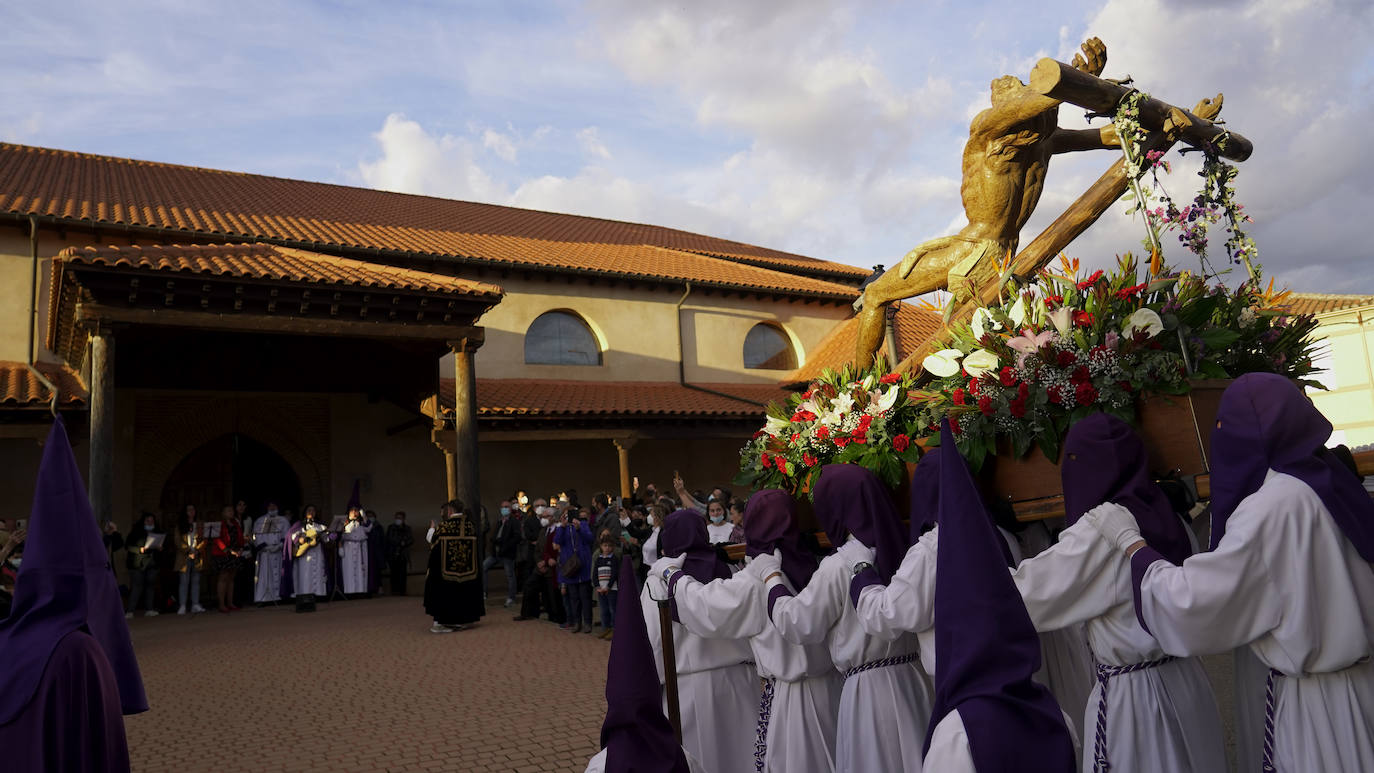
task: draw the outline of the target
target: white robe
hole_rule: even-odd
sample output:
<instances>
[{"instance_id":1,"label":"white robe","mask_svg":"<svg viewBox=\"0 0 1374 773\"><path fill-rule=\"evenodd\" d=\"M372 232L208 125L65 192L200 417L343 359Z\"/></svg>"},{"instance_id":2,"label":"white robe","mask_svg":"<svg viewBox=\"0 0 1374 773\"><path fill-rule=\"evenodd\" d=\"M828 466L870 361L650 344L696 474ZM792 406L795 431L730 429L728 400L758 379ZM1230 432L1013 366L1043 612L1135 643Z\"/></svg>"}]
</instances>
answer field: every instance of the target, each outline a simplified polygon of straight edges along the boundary
<instances>
[{"instance_id":1,"label":"white robe","mask_svg":"<svg viewBox=\"0 0 1374 773\"><path fill-rule=\"evenodd\" d=\"M928 770L944 773L976 773L966 731L957 709L948 712L937 725L931 737L931 743L925 759L925 764Z\"/></svg>"},{"instance_id":2,"label":"white robe","mask_svg":"<svg viewBox=\"0 0 1374 773\"><path fill-rule=\"evenodd\" d=\"M368 582L368 534L372 527L360 521L350 520L346 525L340 538L339 568L342 587L344 594L366 593L370 590Z\"/></svg>"},{"instance_id":3,"label":"white robe","mask_svg":"<svg viewBox=\"0 0 1374 773\"><path fill-rule=\"evenodd\" d=\"M919 773L925 728L929 720L932 700L927 683L918 665L914 662L865 670L845 680L838 714L835 769L841 773L867 773L874 771ZM868 635L863 630L849 595L851 575L841 556L833 555L825 557L805 589L795 596L776 600L771 619L784 638L796 644L826 643L836 668L842 672L875 661L920 653L916 635L902 632L890 640Z\"/></svg>"},{"instance_id":4,"label":"white robe","mask_svg":"<svg viewBox=\"0 0 1374 773\"><path fill-rule=\"evenodd\" d=\"M255 603L275 602L281 599L281 579L283 558L282 545L290 523L282 516L271 517L265 515L255 520L252 535L253 544L257 552L255 563L255 576L254 599Z\"/></svg>"},{"instance_id":5,"label":"white robe","mask_svg":"<svg viewBox=\"0 0 1374 773\"><path fill-rule=\"evenodd\" d=\"M708 524L707 529L708 535L708 539L711 544L728 543L734 527L728 520L718 524Z\"/></svg>"},{"instance_id":6,"label":"white robe","mask_svg":"<svg viewBox=\"0 0 1374 773\"><path fill-rule=\"evenodd\" d=\"M1122 552L1100 535L1094 523L1100 508L1119 507L1109 503L1089 512L1060 534L1058 543L1020 564L1013 576L1032 621L1038 630L1055 630L1082 623L1094 659L1107 666L1123 666L1161 659L1165 654L1157 641L1138 624L1133 603L1130 564ZM1113 771L1124 773L1134 771L1168 773L1206 773L1227 770L1222 723L1205 671L1197 658L1186 658L1108 678L1106 689L1107 701L1105 750ZM1081 752L1083 770L1092 770L1102 684L1094 684L1085 706L1061 707L1080 714L1085 731Z\"/></svg>"},{"instance_id":7,"label":"white robe","mask_svg":"<svg viewBox=\"0 0 1374 773\"><path fill-rule=\"evenodd\" d=\"M1166 653L1183 656L1221 653L1246 643L1264 666L1284 674L1275 679L1274 761L1278 771L1374 771L1374 642L1374 570L1346 539L1315 492L1301 480L1269 470L1262 488L1241 502L1228 521L1226 532L1216 550L1191 557L1179 567L1157 560L1145 570L1140 589L1141 614Z\"/></svg>"},{"instance_id":8,"label":"white robe","mask_svg":"<svg viewBox=\"0 0 1374 773\"><path fill-rule=\"evenodd\" d=\"M748 640L760 678L776 679L765 740L765 771L807 773L833 771L837 722L842 682L823 644L795 645L783 639L768 618L765 588L752 573L742 572L727 580L717 580L704 585L687 576L680 578L673 589L682 626L702 637Z\"/></svg>"},{"instance_id":9,"label":"white robe","mask_svg":"<svg viewBox=\"0 0 1374 773\"><path fill-rule=\"evenodd\" d=\"M326 525L315 523L303 528L319 532L320 544L309 549L304 555L295 557L292 564L293 580L293 595L312 594L321 597L327 596L328 592L325 555L322 547L327 529Z\"/></svg>"},{"instance_id":10,"label":"white robe","mask_svg":"<svg viewBox=\"0 0 1374 773\"><path fill-rule=\"evenodd\" d=\"M692 633L679 623L672 623L683 745L710 773L749 773L754 771L754 746L759 696L759 684L748 641L733 639L707 639ZM667 589L661 577L647 576L641 596L641 604L660 679L663 684L662 643L657 599L667 598Z\"/></svg>"},{"instance_id":11,"label":"white robe","mask_svg":"<svg viewBox=\"0 0 1374 773\"><path fill-rule=\"evenodd\" d=\"M606 773L607 769L607 749L603 748L590 759L584 773ZM702 767L701 763L698 761L684 748L684 753L688 766L689 773L714 773Z\"/></svg>"},{"instance_id":12,"label":"white robe","mask_svg":"<svg viewBox=\"0 0 1374 773\"><path fill-rule=\"evenodd\" d=\"M650 566L659 558L658 549L658 539L660 528L655 526L650 535L646 540L642 547L642 553L645 566Z\"/></svg>"}]
</instances>

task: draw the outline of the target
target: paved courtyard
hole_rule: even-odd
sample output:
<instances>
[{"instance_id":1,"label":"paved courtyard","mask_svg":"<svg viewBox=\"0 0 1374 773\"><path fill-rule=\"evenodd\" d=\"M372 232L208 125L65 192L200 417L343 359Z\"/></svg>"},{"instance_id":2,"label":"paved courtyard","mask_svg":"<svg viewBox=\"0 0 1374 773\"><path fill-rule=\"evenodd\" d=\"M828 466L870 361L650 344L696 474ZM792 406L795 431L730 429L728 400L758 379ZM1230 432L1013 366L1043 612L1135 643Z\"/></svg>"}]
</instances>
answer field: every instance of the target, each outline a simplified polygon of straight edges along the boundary
<instances>
[{"instance_id":1,"label":"paved courtyard","mask_svg":"<svg viewBox=\"0 0 1374 773\"><path fill-rule=\"evenodd\" d=\"M494 603L479 626L452 634L432 635L418 596L335 602L312 614L297 614L286 606L179 617L135 618L130 625L152 710L125 719L134 772L165 771L581 771L598 748L599 729L605 712L604 685L609 643L594 636L568 634L545 622L513 622L512 611Z\"/></svg>"}]
</instances>

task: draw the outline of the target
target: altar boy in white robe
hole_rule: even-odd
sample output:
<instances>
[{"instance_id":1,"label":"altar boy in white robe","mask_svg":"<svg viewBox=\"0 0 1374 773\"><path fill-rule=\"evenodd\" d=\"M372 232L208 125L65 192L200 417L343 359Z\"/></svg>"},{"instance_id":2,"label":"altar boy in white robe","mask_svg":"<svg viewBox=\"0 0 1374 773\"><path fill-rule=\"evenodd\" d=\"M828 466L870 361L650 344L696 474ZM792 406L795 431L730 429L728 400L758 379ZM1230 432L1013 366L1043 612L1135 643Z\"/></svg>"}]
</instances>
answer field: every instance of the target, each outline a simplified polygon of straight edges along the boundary
<instances>
[{"instance_id":1,"label":"altar boy in white robe","mask_svg":"<svg viewBox=\"0 0 1374 773\"><path fill-rule=\"evenodd\" d=\"M1246 644L1268 669L1261 769L1288 772L1374 770L1374 545L1374 505L1354 475L1323 447L1333 428L1294 384L1277 375L1254 373L1240 377L1223 393L1211 442L1212 550L1175 565L1144 540L1129 510L1110 504L1096 509L1099 531L1131 557L1137 615L1167 653L1178 656L1220 653Z\"/></svg>"},{"instance_id":2,"label":"altar boy in white robe","mask_svg":"<svg viewBox=\"0 0 1374 773\"><path fill-rule=\"evenodd\" d=\"M1085 707L1079 705L1087 735L1083 743L1082 770L1153 773L1206 773L1227 769L1222 722L1202 664L1197 659L1166 656L1158 641L1138 625L1132 600L1130 563L1120 551L1097 531L1095 508L1104 503L1129 509L1150 543L1173 564L1181 564L1193 551L1188 529L1150 476L1145 443L1122 419L1105 414L1095 414L1074 424L1065 438L1061 466L1067 526L1054 546L1020 564L1013 577L1035 628L1046 631L1084 623L1098 678Z\"/></svg>"},{"instance_id":3,"label":"altar boy in white robe","mask_svg":"<svg viewBox=\"0 0 1374 773\"><path fill-rule=\"evenodd\" d=\"M754 755L755 727L760 689L748 639L709 639L696 635L678 622L675 611L672 631L675 654L683 747L711 773L745 773L755 770ZM732 576L708 541L705 521L697 511L679 510L668 516L660 535L660 550L664 556L682 558L681 573L703 583ZM661 574L649 574L640 597L644 618L659 621L658 599L669 599L669 589ZM661 625L649 624L648 633L657 665L662 663ZM662 666L658 677L663 680Z\"/></svg>"},{"instance_id":4,"label":"altar boy in white robe","mask_svg":"<svg viewBox=\"0 0 1374 773\"><path fill-rule=\"evenodd\" d=\"M1007 570L1004 548L946 423L942 422L939 523L941 546L938 554L934 617L936 641L935 701L925 740L927 769L941 773L1073 773L1077 768L1072 740L1064 716L1048 689L1031 678L1040 667L1039 640Z\"/></svg>"},{"instance_id":5,"label":"altar boy in white robe","mask_svg":"<svg viewBox=\"0 0 1374 773\"><path fill-rule=\"evenodd\" d=\"M849 592L852 574L871 564L884 583L891 578L907 548L907 540L889 491L873 472L857 465L836 464L824 466L814 489L815 513L832 544L840 545L835 554L825 557L805 588L794 595L781 576L774 576L780 563L761 563L757 568L767 580L770 617L783 638L795 644L826 644L835 665L845 677L837 723L835 768L842 773L878 771L914 773L922 769L920 737L911 729L925 726L932 702L918 663L919 647L915 634L904 633L890 639L869 636L860 626ZM758 556L754 562L768 562L771 556Z\"/></svg>"},{"instance_id":6,"label":"altar boy in white robe","mask_svg":"<svg viewBox=\"0 0 1374 773\"><path fill-rule=\"evenodd\" d=\"M253 521L252 540L255 555L255 571L254 602L260 605L278 602L281 598L281 586L283 559L282 546L290 525L286 518L280 515L275 502L268 502L266 514Z\"/></svg>"},{"instance_id":7,"label":"altar boy in white robe","mask_svg":"<svg viewBox=\"0 0 1374 773\"><path fill-rule=\"evenodd\" d=\"M786 492L772 488L751 495L743 518L748 566L733 577L702 584L679 570L679 559L658 559L651 571L667 578L681 624L692 633L708 638L747 639L764 686L759 704L754 751L755 769L777 773L833 772L837 719L842 682L823 644L797 645L784 640L768 619L764 579L761 567L779 565L780 578L793 593L805 587L818 565L815 555L801 545L793 501Z\"/></svg>"},{"instance_id":8,"label":"altar boy in white robe","mask_svg":"<svg viewBox=\"0 0 1374 773\"><path fill-rule=\"evenodd\" d=\"M369 533L375 526L366 522L361 508L355 506L349 508L348 519L340 536L339 570L343 591L349 597L371 596L369 576Z\"/></svg>"}]
</instances>

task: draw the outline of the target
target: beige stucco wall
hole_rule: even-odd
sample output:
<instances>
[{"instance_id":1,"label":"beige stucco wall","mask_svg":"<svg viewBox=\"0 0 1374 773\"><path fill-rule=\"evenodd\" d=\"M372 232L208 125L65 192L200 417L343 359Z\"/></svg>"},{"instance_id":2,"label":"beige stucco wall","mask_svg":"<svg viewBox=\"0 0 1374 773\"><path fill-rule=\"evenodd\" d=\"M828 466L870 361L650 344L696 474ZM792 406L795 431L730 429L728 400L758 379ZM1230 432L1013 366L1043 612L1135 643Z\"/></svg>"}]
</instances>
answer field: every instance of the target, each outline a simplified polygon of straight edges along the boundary
<instances>
[{"instance_id":1,"label":"beige stucco wall","mask_svg":"<svg viewBox=\"0 0 1374 773\"><path fill-rule=\"evenodd\" d=\"M1318 316L1317 335L1326 345L1315 361L1327 370L1319 379L1328 390L1307 390L1313 402L1336 428L1331 443L1344 443L1352 447L1374 443L1374 306L1364 306Z\"/></svg>"}]
</instances>

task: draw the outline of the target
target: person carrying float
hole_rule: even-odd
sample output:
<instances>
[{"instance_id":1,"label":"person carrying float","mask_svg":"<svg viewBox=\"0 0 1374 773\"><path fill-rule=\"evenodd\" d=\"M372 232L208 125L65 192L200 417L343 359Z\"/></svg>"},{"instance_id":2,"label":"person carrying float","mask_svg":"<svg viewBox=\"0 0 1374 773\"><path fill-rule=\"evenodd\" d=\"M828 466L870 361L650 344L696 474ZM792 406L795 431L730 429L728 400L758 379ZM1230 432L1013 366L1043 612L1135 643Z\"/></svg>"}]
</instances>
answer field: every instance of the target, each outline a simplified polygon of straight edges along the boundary
<instances>
[{"instance_id":1,"label":"person carrying float","mask_svg":"<svg viewBox=\"0 0 1374 773\"><path fill-rule=\"evenodd\" d=\"M770 579L759 570L771 562L754 560L765 553L780 563L781 580L793 594L805 587L817 568L816 556L801 545L793 499L783 490L767 489L750 496L744 515L746 554L750 559L744 570L730 578L701 583L681 570L682 558L659 558L650 571L665 579L683 628L703 638L746 640L750 646L763 687L758 706L753 759L756 770L780 773L819 771L828 773L834 769L836 726L842 683L823 643L800 645L785 641L769 620L764 581Z\"/></svg>"}]
</instances>

